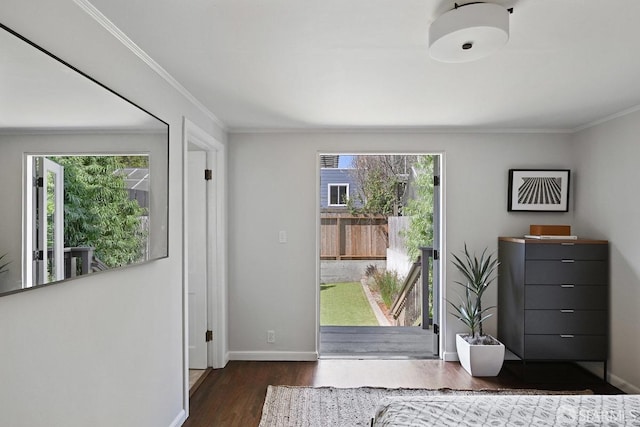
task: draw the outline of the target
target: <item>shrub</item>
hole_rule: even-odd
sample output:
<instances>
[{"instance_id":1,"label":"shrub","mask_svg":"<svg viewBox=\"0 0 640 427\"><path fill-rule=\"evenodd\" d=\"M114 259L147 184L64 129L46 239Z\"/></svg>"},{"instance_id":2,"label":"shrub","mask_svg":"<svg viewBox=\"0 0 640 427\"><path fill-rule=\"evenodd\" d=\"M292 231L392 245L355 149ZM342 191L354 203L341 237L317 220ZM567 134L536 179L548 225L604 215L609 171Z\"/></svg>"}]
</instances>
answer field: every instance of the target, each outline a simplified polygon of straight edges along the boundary
<instances>
[{"instance_id":1,"label":"shrub","mask_svg":"<svg viewBox=\"0 0 640 427\"><path fill-rule=\"evenodd\" d=\"M365 272L365 276L369 278L369 277L373 277L377 272L377 266L373 264L370 264L366 267Z\"/></svg>"},{"instance_id":2,"label":"shrub","mask_svg":"<svg viewBox=\"0 0 640 427\"><path fill-rule=\"evenodd\" d=\"M376 284L380 291L381 296L387 307L391 307L393 302L400 290L402 284L396 271L385 271L382 272L376 271L373 277Z\"/></svg>"}]
</instances>

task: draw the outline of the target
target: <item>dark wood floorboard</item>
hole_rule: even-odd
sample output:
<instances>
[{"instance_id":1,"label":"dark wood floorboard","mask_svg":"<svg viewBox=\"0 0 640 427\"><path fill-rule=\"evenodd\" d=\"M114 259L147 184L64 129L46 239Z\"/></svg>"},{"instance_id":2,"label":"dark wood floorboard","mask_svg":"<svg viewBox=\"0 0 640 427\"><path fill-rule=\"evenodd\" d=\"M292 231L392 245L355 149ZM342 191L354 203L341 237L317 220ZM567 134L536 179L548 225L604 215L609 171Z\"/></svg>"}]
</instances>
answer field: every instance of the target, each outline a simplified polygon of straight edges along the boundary
<instances>
[{"instance_id":1,"label":"dark wood floorboard","mask_svg":"<svg viewBox=\"0 0 640 427\"><path fill-rule=\"evenodd\" d=\"M320 345L319 350L321 357L375 358L432 359L436 357L433 352L435 336L431 330L424 330L419 327L369 326L320 326Z\"/></svg>"},{"instance_id":2,"label":"dark wood floorboard","mask_svg":"<svg viewBox=\"0 0 640 427\"><path fill-rule=\"evenodd\" d=\"M531 369L533 380L524 381L520 372L522 365L518 362L506 362L499 376L491 378L475 378L468 375L457 362L446 362L439 360L350 360L327 359L314 362L266 362L232 361L223 369L212 371L192 396L190 402L190 414L184 427L206 427L229 426L250 427L259 425L267 385L323 386L350 387L370 386L398 388L424 388L483 389L516 388L558 390L574 390L591 389L597 394L617 394L621 391L573 364L527 364L527 370Z\"/></svg>"}]
</instances>

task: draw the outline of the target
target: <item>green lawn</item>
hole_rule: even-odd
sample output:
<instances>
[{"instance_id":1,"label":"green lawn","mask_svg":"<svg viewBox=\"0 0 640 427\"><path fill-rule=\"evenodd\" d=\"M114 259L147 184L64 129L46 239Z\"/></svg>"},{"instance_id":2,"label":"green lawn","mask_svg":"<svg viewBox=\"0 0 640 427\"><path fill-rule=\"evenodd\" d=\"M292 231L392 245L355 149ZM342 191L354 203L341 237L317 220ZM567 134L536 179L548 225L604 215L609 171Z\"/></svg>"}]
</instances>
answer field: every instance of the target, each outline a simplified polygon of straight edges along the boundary
<instances>
[{"instance_id":1,"label":"green lawn","mask_svg":"<svg viewBox=\"0 0 640 427\"><path fill-rule=\"evenodd\" d=\"M379 326L376 318L368 302L360 283L356 282L342 283L322 284L320 289L321 313L321 320L320 322L322 326Z\"/></svg>"}]
</instances>

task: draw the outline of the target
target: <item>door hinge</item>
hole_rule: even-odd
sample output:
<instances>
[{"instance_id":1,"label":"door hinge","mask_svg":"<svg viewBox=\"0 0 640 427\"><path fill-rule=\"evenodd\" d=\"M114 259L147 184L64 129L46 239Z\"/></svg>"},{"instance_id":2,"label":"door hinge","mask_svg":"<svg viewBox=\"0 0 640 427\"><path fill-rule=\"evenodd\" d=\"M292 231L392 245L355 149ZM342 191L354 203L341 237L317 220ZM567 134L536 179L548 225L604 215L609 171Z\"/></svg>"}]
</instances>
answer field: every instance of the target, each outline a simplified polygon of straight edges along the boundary
<instances>
[{"instance_id":1,"label":"door hinge","mask_svg":"<svg viewBox=\"0 0 640 427\"><path fill-rule=\"evenodd\" d=\"M211 330L207 330L205 334L205 341L208 342L213 341L213 332Z\"/></svg>"},{"instance_id":2,"label":"door hinge","mask_svg":"<svg viewBox=\"0 0 640 427\"><path fill-rule=\"evenodd\" d=\"M433 259L435 260L439 260L439 251L436 249L434 249L433 252Z\"/></svg>"},{"instance_id":3,"label":"door hinge","mask_svg":"<svg viewBox=\"0 0 640 427\"><path fill-rule=\"evenodd\" d=\"M210 169L206 169L205 168L204 173L205 180L212 180L212 170Z\"/></svg>"},{"instance_id":4,"label":"door hinge","mask_svg":"<svg viewBox=\"0 0 640 427\"><path fill-rule=\"evenodd\" d=\"M440 177L438 175L434 175L436 176L433 176L433 185L435 186L439 186L440 184Z\"/></svg>"},{"instance_id":5,"label":"door hinge","mask_svg":"<svg viewBox=\"0 0 640 427\"><path fill-rule=\"evenodd\" d=\"M34 184L33 182L34 187L37 187L42 188L44 185L44 181L43 177L34 177Z\"/></svg>"},{"instance_id":6,"label":"door hinge","mask_svg":"<svg viewBox=\"0 0 640 427\"><path fill-rule=\"evenodd\" d=\"M439 325L437 324L433 324L433 333L437 335L438 333L439 335Z\"/></svg>"},{"instance_id":7,"label":"door hinge","mask_svg":"<svg viewBox=\"0 0 640 427\"><path fill-rule=\"evenodd\" d=\"M43 261L44 257L44 252L42 251L36 250L34 251L33 252L33 261Z\"/></svg>"}]
</instances>

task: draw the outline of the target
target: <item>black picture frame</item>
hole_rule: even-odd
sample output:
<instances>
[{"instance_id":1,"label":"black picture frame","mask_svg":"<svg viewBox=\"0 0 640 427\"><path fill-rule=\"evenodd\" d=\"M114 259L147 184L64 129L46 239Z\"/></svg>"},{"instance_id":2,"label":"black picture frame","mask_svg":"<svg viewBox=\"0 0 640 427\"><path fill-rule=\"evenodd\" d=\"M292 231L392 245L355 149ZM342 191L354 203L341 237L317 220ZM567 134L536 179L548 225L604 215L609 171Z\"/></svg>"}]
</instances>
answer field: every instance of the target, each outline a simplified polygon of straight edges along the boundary
<instances>
[{"instance_id":1,"label":"black picture frame","mask_svg":"<svg viewBox=\"0 0 640 427\"><path fill-rule=\"evenodd\" d=\"M569 208L570 169L510 169L508 184L508 211L537 212L568 212Z\"/></svg>"}]
</instances>

